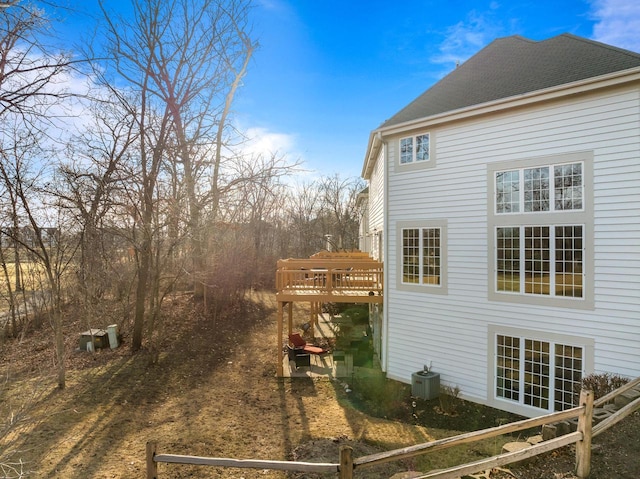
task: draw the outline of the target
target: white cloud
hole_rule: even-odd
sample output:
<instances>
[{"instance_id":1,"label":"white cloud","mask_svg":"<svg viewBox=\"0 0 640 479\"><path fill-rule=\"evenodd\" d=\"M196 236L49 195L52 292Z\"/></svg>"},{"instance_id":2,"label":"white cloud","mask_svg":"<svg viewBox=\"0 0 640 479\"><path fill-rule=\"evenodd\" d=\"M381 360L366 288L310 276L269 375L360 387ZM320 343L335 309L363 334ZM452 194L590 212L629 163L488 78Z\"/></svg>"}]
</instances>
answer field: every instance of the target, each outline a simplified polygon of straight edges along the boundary
<instances>
[{"instance_id":1,"label":"white cloud","mask_svg":"<svg viewBox=\"0 0 640 479\"><path fill-rule=\"evenodd\" d=\"M242 146L242 150L247 154L269 156L277 154L289 156L295 153L295 137L289 134L273 132L263 127L252 127L243 131L248 140Z\"/></svg>"},{"instance_id":2,"label":"white cloud","mask_svg":"<svg viewBox=\"0 0 640 479\"><path fill-rule=\"evenodd\" d=\"M592 39L598 41L640 53L640 2L637 0L591 0L592 11L591 14L595 21Z\"/></svg>"},{"instance_id":3,"label":"white cloud","mask_svg":"<svg viewBox=\"0 0 640 479\"><path fill-rule=\"evenodd\" d=\"M468 14L466 19L455 24L447 28L445 40L440 44L439 49L440 53L432 58L433 63L452 65L457 63L461 63L476 53L490 42L502 34L503 29L501 24L493 20L490 12L483 14L473 11ZM497 8L497 5L492 5L492 9Z\"/></svg>"}]
</instances>

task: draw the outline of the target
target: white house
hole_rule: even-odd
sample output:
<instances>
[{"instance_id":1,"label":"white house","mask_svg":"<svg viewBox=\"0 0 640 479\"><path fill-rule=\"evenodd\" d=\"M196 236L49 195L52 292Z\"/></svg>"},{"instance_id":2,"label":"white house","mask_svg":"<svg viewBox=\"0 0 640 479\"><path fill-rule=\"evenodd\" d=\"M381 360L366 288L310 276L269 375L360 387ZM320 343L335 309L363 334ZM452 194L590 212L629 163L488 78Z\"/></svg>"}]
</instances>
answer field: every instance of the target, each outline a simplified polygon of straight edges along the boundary
<instances>
[{"instance_id":1,"label":"white house","mask_svg":"<svg viewBox=\"0 0 640 479\"><path fill-rule=\"evenodd\" d=\"M566 34L538 42L515 36L495 40L370 133L363 169L368 185L366 225L371 255L385 262L384 308L375 316L377 349L388 377L405 382L429 363L445 385L459 387L462 398L530 417L573 406L575 388L585 374L610 372L632 377L640 376L640 54Z\"/></svg>"}]
</instances>

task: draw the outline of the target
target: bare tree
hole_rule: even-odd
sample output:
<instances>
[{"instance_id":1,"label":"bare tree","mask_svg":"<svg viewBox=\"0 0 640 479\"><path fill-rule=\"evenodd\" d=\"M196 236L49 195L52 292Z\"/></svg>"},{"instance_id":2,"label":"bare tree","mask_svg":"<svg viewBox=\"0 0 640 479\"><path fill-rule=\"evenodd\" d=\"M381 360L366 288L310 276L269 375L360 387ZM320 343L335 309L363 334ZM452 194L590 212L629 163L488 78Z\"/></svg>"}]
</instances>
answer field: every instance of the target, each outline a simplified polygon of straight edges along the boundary
<instances>
[{"instance_id":1,"label":"bare tree","mask_svg":"<svg viewBox=\"0 0 640 479\"><path fill-rule=\"evenodd\" d=\"M42 129L40 123L47 118L43 114L50 107L68 95L55 83L61 74L65 73L73 63L66 53L48 51L42 41L42 34L48 25L44 11L28 3L17 0L3 3L0 16L0 119L9 114L16 115L32 128Z\"/></svg>"},{"instance_id":2,"label":"bare tree","mask_svg":"<svg viewBox=\"0 0 640 479\"><path fill-rule=\"evenodd\" d=\"M323 246L323 234L326 233L317 227L317 221L321 205L321 199L316 182L307 182L294 186L289 193L287 200L287 213L288 233L292 238L292 246L289 255L295 257L306 257L320 250Z\"/></svg>"},{"instance_id":3,"label":"bare tree","mask_svg":"<svg viewBox=\"0 0 640 479\"><path fill-rule=\"evenodd\" d=\"M99 303L109 292L114 270L124 273L122 241L117 239L127 238L125 225L121 222L122 203L121 199L125 184L131 180L128 168L133 148L138 143L134 128L135 124L131 114L106 98L90 103L91 119L84 130L71 139L65 152L68 159L59 165L59 182L53 187L61 205L75 218L80 240L80 256L77 269L78 290L81 294L88 329L94 328L88 321L99 317Z\"/></svg>"},{"instance_id":4,"label":"bare tree","mask_svg":"<svg viewBox=\"0 0 640 479\"><path fill-rule=\"evenodd\" d=\"M18 206L36 232L40 231L35 217L30 215L33 211L29 193L33 184L23 183L24 161L34 149L39 147L46 124L51 125L50 108L57 105L68 95L56 83L59 77L73 64L66 54L55 51L49 51L43 42L45 31L48 25L43 11L30 4L16 0L3 2L0 17L0 161L2 165L2 178L6 192L13 206L11 236L16 243L20 242L18 223ZM58 309L53 311L56 339L56 354L58 361L58 386L62 389L65 385L64 362L64 346ZM48 267L48 281L54 295L59 278L54 277L55 266L42 242L37 249L43 261ZM21 271L16 247L16 275ZM16 287L20 288L20 277L16 276ZM23 146L27 151L20 151Z\"/></svg>"},{"instance_id":5,"label":"bare tree","mask_svg":"<svg viewBox=\"0 0 640 479\"><path fill-rule=\"evenodd\" d=\"M288 177L298 168L298 163L289 163L283 155L273 153L269 155L258 154L237 159L233 166L234 187L232 191L228 191L223 204L226 221L238 225L251 241L251 254L250 259L252 264L253 284L264 284L272 281L273 276L272 272L278 250L277 226L283 218L282 212L286 203L286 192L288 187L283 180Z\"/></svg>"},{"instance_id":6,"label":"bare tree","mask_svg":"<svg viewBox=\"0 0 640 479\"><path fill-rule=\"evenodd\" d=\"M333 249L340 250L356 249L358 245L358 237L359 215L356 204L357 196L364 188L364 182L358 178L341 179L337 173L334 176L322 178L319 183L319 188L322 204L320 218L326 235L330 235L330 243Z\"/></svg>"},{"instance_id":7,"label":"bare tree","mask_svg":"<svg viewBox=\"0 0 640 479\"><path fill-rule=\"evenodd\" d=\"M139 265L132 347L136 351L142 344L145 314L153 252L154 219L158 218L155 209L159 203L154 200L163 163L174 160L178 166L166 170L182 174L188 206L188 222L194 278L202 265L202 212L207 204L215 212L219 203L218 178L227 132L227 124L235 94L246 71L254 46L247 33L248 4L243 0L216 0L167 2L160 0L134 0L132 18L121 18L108 11L105 3L101 3L107 26L110 62L117 74L136 95L135 114L139 139L140 193L141 197L139 215L142 238L138 248Z\"/></svg>"},{"instance_id":8,"label":"bare tree","mask_svg":"<svg viewBox=\"0 0 640 479\"><path fill-rule=\"evenodd\" d=\"M60 234L60 217L51 220L50 215L58 213L57 209L48 200L44 192L48 180L41 165L37 167L34 158L42 159L43 155L39 138L29 131L15 129L16 138L11 149L7 148L1 149L0 174L0 183L14 203L10 205L13 214L22 218L25 223L18 228L3 232L14 241L19 242L21 247L29 254L32 261L36 261L42 269L44 280L40 289L41 300L49 304L47 311L50 316L54 331L58 384L59 389L65 388L65 354L62 324L62 302L63 276L72 255L68 251L67 246L62 240ZM28 239L18 233L23 228L27 228L30 233ZM44 225L56 225L48 229Z\"/></svg>"},{"instance_id":9,"label":"bare tree","mask_svg":"<svg viewBox=\"0 0 640 479\"><path fill-rule=\"evenodd\" d=\"M288 234L292 236L290 256L305 257L327 247L327 241L333 250L358 248L358 239L359 213L356 207L356 198L365 186L359 178L350 178L342 179L338 174L328 177L321 177L320 179L295 186L288 194L286 206L286 219Z\"/></svg>"}]
</instances>

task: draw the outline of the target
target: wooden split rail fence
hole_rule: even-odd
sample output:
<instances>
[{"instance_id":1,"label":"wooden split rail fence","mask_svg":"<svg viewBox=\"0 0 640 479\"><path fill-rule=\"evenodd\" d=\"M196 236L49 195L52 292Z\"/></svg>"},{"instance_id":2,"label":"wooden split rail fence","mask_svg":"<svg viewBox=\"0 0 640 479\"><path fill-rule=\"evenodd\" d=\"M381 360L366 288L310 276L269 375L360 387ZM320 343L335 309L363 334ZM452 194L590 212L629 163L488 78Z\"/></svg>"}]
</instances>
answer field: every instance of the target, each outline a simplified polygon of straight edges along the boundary
<instances>
[{"instance_id":1,"label":"wooden split rail fence","mask_svg":"<svg viewBox=\"0 0 640 479\"><path fill-rule=\"evenodd\" d=\"M361 469L388 462L400 460L489 438L577 418L577 430L517 451L505 453L481 460L422 475L415 479L451 479L519 461L548 452L572 444L576 444L576 475L580 478L587 478L590 472L591 456L591 441L593 437L603 432L636 410L640 408L640 396L593 427L593 407L603 405L629 390L640 386L640 377L595 402L591 391L583 390L580 395L579 406L571 409L483 430L471 432L438 440L354 459L351 447L345 446L340 448L339 463L320 463L203 457L166 454L158 454L156 442L148 442L146 451L147 479L158 479L158 463L166 463L234 468L247 468L302 472L333 473L338 475L339 479L352 479L354 470Z\"/></svg>"}]
</instances>

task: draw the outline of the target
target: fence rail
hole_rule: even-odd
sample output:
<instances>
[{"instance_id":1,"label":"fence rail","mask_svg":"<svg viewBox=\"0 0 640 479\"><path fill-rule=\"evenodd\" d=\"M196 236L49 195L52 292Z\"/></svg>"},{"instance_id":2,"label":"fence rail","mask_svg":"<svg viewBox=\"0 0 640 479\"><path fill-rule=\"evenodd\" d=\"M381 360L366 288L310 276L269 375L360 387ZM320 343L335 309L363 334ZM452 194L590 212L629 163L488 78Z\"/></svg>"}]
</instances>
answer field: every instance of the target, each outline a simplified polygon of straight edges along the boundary
<instances>
[{"instance_id":1,"label":"fence rail","mask_svg":"<svg viewBox=\"0 0 640 479\"><path fill-rule=\"evenodd\" d=\"M147 479L158 479L158 463L167 463L242 468L254 468L287 471L337 473L340 479L352 479L354 470L392 461L396 461L497 436L525 430L538 426L578 418L577 431L533 445L525 449L498 455L420 476L415 479L451 479L476 472L516 462L572 444L576 444L576 475L582 479L588 477L590 470L592 437L603 432L640 407L640 398L633 401L595 426L592 426L594 404L600 406L612 400L618 395L640 385L640 377L595 402L591 391L583 390L580 395L579 406L572 409L469 433L353 459L351 447L343 446L340 450L339 463L317 463L247 459L217 458L163 454L157 454L155 441L147 443Z\"/></svg>"}]
</instances>

